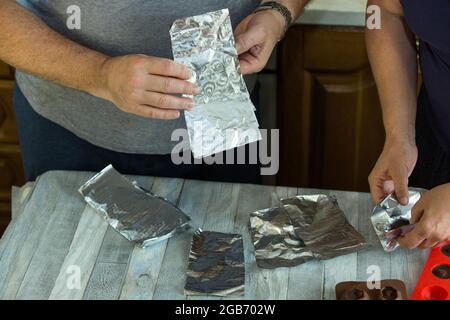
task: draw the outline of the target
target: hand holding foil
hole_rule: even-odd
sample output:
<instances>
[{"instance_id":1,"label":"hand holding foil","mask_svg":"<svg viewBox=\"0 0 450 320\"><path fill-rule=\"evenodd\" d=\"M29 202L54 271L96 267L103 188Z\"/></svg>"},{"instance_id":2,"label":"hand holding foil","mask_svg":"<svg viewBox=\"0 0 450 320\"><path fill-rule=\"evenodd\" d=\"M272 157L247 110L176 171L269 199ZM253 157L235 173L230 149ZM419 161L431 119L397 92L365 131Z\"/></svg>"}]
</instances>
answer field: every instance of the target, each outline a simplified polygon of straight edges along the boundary
<instances>
[{"instance_id":1,"label":"hand holding foil","mask_svg":"<svg viewBox=\"0 0 450 320\"><path fill-rule=\"evenodd\" d=\"M377 235L384 250L388 252L393 251L398 248L399 244L396 240L397 238L406 234L414 228L414 225L410 224L411 218L411 211L414 206L419 200L424 189L412 189L409 190L409 201L407 205L401 205L397 200L394 195L387 195L374 209L371 218L372 224Z\"/></svg>"},{"instance_id":2,"label":"hand holding foil","mask_svg":"<svg viewBox=\"0 0 450 320\"><path fill-rule=\"evenodd\" d=\"M194 75L191 81L196 83L200 88L199 94L194 97L194 110L185 112L185 116L192 152L197 159L260 140L261 136L251 100L243 78L239 71L239 63L235 46L234 37L228 9L224 9L196 16L180 19L175 21L170 31L174 59L192 70Z\"/></svg>"}]
</instances>

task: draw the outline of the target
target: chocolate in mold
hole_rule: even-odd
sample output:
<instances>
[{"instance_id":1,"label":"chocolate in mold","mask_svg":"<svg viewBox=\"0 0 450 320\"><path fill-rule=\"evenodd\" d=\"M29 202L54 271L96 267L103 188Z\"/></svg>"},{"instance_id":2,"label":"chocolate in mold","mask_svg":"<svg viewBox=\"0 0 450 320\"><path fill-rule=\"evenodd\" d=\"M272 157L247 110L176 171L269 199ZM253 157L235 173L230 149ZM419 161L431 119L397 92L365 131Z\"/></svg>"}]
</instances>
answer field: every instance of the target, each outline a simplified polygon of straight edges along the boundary
<instances>
[{"instance_id":1,"label":"chocolate in mold","mask_svg":"<svg viewBox=\"0 0 450 320\"><path fill-rule=\"evenodd\" d=\"M345 290L341 296L341 300L370 300L370 298L367 292L366 291L359 288L351 288L346 290Z\"/></svg>"},{"instance_id":2,"label":"chocolate in mold","mask_svg":"<svg viewBox=\"0 0 450 320\"><path fill-rule=\"evenodd\" d=\"M335 288L336 296L336 300L403 300L407 299L407 293L406 288L403 282L399 280L389 279L391 280L382 280L380 283L380 288L369 289L366 281L350 281L338 283Z\"/></svg>"},{"instance_id":3,"label":"chocolate in mold","mask_svg":"<svg viewBox=\"0 0 450 320\"><path fill-rule=\"evenodd\" d=\"M397 299L399 295L397 290L394 288L390 286L388 286L381 289L381 297L385 300L395 300Z\"/></svg>"},{"instance_id":4,"label":"chocolate in mold","mask_svg":"<svg viewBox=\"0 0 450 320\"><path fill-rule=\"evenodd\" d=\"M445 256L450 257L450 244L448 244L444 246L441 249L441 251Z\"/></svg>"},{"instance_id":5,"label":"chocolate in mold","mask_svg":"<svg viewBox=\"0 0 450 320\"><path fill-rule=\"evenodd\" d=\"M440 265L439 265L433 268L432 271L433 275L439 278L440 279L450 279L450 265L444 264Z\"/></svg>"}]
</instances>

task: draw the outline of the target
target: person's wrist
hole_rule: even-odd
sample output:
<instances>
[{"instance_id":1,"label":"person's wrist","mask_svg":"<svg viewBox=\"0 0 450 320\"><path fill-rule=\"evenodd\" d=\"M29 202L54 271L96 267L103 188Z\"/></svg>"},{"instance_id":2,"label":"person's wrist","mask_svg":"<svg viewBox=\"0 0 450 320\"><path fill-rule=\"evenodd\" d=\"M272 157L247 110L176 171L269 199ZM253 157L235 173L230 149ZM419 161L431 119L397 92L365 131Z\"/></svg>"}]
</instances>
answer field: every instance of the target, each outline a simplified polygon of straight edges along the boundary
<instances>
[{"instance_id":1,"label":"person's wrist","mask_svg":"<svg viewBox=\"0 0 450 320\"><path fill-rule=\"evenodd\" d=\"M286 21L285 19L278 11L274 10L265 10L255 13L256 14L262 14L266 15L270 17L271 21L273 21L276 26L275 28L269 28L270 31L272 31L277 41L283 38L284 35L287 28L286 27Z\"/></svg>"},{"instance_id":2,"label":"person's wrist","mask_svg":"<svg viewBox=\"0 0 450 320\"><path fill-rule=\"evenodd\" d=\"M417 148L415 141L412 141L406 138L396 137L392 137L390 138L386 138L384 146L384 151L393 150L409 150L413 151Z\"/></svg>"},{"instance_id":3,"label":"person's wrist","mask_svg":"<svg viewBox=\"0 0 450 320\"><path fill-rule=\"evenodd\" d=\"M103 57L103 59L99 59L96 65L94 79L94 84L92 87L90 94L103 99L111 101L111 98L109 94L109 84L108 86L109 78L109 63L111 58L107 57Z\"/></svg>"},{"instance_id":4,"label":"person's wrist","mask_svg":"<svg viewBox=\"0 0 450 320\"><path fill-rule=\"evenodd\" d=\"M415 136L415 132L411 130L412 131L388 131L390 130L386 131L386 143L389 144L395 144L393 145L402 144L407 144L411 146L415 146L416 145Z\"/></svg>"},{"instance_id":5,"label":"person's wrist","mask_svg":"<svg viewBox=\"0 0 450 320\"><path fill-rule=\"evenodd\" d=\"M281 40L293 21L294 14L289 2L285 1L263 1L260 6L260 7L255 10L255 13L264 12L269 12L281 28L278 34L278 40Z\"/></svg>"}]
</instances>

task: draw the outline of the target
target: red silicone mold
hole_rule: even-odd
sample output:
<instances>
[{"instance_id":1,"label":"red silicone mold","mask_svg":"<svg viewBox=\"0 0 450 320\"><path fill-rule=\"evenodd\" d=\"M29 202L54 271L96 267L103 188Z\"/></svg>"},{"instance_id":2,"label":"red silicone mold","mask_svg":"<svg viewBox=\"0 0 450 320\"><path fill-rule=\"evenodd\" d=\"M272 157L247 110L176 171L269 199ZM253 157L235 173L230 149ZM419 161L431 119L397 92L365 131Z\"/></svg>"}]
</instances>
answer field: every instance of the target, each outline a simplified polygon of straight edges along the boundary
<instances>
[{"instance_id":1,"label":"red silicone mold","mask_svg":"<svg viewBox=\"0 0 450 320\"><path fill-rule=\"evenodd\" d=\"M439 245L432 249L419 279L411 297L414 300L450 300L450 240Z\"/></svg>"}]
</instances>

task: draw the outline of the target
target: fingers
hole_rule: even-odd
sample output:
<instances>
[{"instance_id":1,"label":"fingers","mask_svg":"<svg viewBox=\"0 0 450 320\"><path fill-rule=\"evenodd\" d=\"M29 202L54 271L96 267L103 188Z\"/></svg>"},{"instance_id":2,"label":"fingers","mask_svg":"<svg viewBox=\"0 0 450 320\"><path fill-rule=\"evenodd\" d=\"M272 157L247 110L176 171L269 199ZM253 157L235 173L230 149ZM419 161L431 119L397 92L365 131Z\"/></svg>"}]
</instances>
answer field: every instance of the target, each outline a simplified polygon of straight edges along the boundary
<instances>
[{"instance_id":1,"label":"fingers","mask_svg":"<svg viewBox=\"0 0 450 320\"><path fill-rule=\"evenodd\" d=\"M417 224L421 219L424 213L424 211L423 198L421 198L413 207L411 211L411 218L410 223L413 224Z\"/></svg>"},{"instance_id":2,"label":"fingers","mask_svg":"<svg viewBox=\"0 0 450 320\"><path fill-rule=\"evenodd\" d=\"M192 71L184 65L177 63L169 59L158 58L152 57L148 57L145 66L146 70L151 74L182 79L187 80L192 77Z\"/></svg>"},{"instance_id":3,"label":"fingers","mask_svg":"<svg viewBox=\"0 0 450 320\"><path fill-rule=\"evenodd\" d=\"M392 175L392 179L394 183L396 197L400 204L405 205L409 203L408 181L408 173L403 169L398 169L394 171L393 171L391 175Z\"/></svg>"},{"instance_id":4,"label":"fingers","mask_svg":"<svg viewBox=\"0 0 450 320\"><path fill-rule=\"evenodd\" d=\"M432 247L441 242L445 240L444 232L440 232L438 226L440 225L432 218L425 217L427 218L421 218L419 222L412 231L411 231L404 236L398 238L397 240L400 245L401 246L409 249L413 249L418 247L423 249Z\"/></svg>"},{"instance_id":5,"label":"fingers","mask_svg":"<svg viewBox=\"0 0 450 320\"><path fill-rule=\"evenodd\" d=\"M166 109L189 110L193 108L194 104L192 99L182 97L178 97L167 94L165 94L154 92L144 92L142 98L139 102L142 104L147 105L154 106L158 108Z\"/></svg>"},{"instance_id":6,"label":"fingers","mask_svg":"<svg viewBox=\"0 0 450 320\"><path fill-rule=\"evenodd\" d=\"M386 195L384 188L384 180L378 177L378 174L374 171L373 170L368 179L369 183L371 196L374 203L379 203Z\"/></svg>"},{"instance_id":7,"label":"fingers","mask_svg":"<svg viewBox=\"0 0 450 320\"><path fill-rule=\"evenodd\" d=\"M239 55L240 68L241 74L245 75L253 73L253 71L258 63L259 62L257 58L248 53L245 53L240 56Z\"/></svg>"},{"instance_id":8,"label":"fingers","mask_svg":"<svg viewBox=\"0 0 450 320\"><path fill-rule=\"evenodd\" d=\"M236 48L238 55L242 54L242 53L246 52L256 45L260 44L261 40L259 35L255 32L244 32L236 37Z\"/></svg>"},{"instance_id":9,"label":"fingers","mask_svg":"<svg viewBox=\"0 0 450 320\"><path fill-rule=\"evenodd\" d=\"M410 249L412 249L416 248L426 240L430 233L429 232L423 225L422 223L419 223L414 229L405 235L398 238L397 239L398 242L400 246Z\"/></svg>"},{"instance_id":10,"label":"fingers","mask_svg":"<svg viewBox=\"0 0 450 320\"><path fill-rule=\"evenodd\" d=\"M176 110L166 109L162 109L151 106L143 105L137 105L129 109L129 112L137 115L140 116L148 118L164 120L172 120L176 119L180 117L180 112Z\"/></svg>"},{"instance_id":11,"label":"fingers","mask_svg":"<svg viewBox=\"0 0 450 320\"><path fill-rule=\"evenodd\" d=\"M161 93L183 94L188 95L195 95L199 93L199 89L198 86L190 82L183 80L168 77L149 75L146 79L144 85L144 89L150 91L155 91Z\"/></svg>"},{"instance_id":12,"label":"fingers","mask_svg":"<svg viewBox=\"0 0 450 320\"><path fill-rule=\"evenodd\" d=\"M242 74L248 74L257 73L263 70L269 59L273 48L267 47L263 47L258 45L253 47L239 56L239 60Z\"/></svg>"},{"instance_id":13,"label":"fingers","mask_svg":"<svg viewBox=\"0 0 450 320\"><path fill-rule=\"evenodd\" d=\"M432 248L439 244L439 241L437 241L434 239L426 239L425 241L421 243L418 247L421 249L425 249Z\"/></svg>"}]
</instances>

